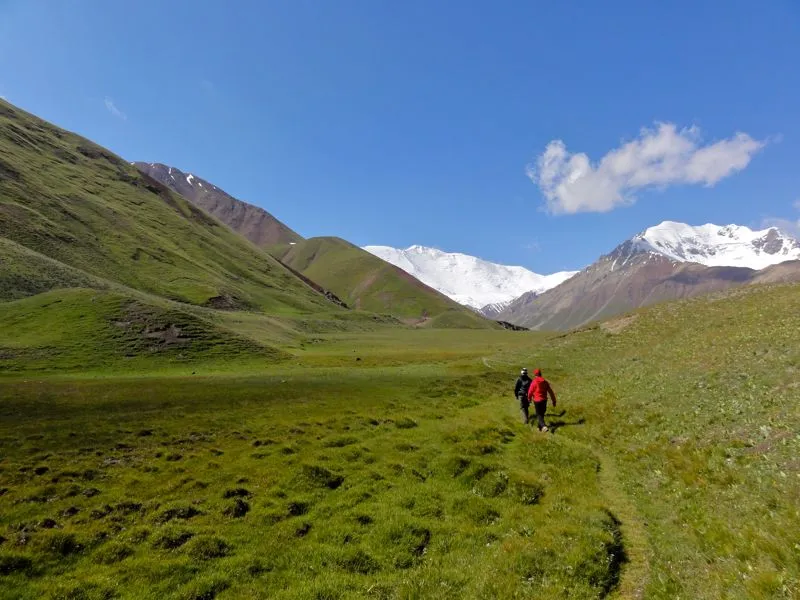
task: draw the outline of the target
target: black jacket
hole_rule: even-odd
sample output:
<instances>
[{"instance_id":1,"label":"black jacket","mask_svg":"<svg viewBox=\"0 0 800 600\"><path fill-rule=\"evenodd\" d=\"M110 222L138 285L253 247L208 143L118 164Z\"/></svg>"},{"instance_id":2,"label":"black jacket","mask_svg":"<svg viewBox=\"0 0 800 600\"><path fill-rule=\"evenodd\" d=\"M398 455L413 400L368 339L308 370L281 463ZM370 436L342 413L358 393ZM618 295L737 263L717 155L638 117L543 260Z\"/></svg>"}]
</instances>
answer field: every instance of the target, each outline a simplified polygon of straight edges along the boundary
<instances>
[{"instance_id":1,"label":"black jacket","mask_svg":"<svg viewBox=\"0 0 800 600\"><path fill-rule=\"evenodd\" d=\"M515 397L520 397L521 395L527 399L528 389L532 381L531 377L525 376L520 376L517 380L515 384L514 393Z\"/></svg>"}]
</instances>

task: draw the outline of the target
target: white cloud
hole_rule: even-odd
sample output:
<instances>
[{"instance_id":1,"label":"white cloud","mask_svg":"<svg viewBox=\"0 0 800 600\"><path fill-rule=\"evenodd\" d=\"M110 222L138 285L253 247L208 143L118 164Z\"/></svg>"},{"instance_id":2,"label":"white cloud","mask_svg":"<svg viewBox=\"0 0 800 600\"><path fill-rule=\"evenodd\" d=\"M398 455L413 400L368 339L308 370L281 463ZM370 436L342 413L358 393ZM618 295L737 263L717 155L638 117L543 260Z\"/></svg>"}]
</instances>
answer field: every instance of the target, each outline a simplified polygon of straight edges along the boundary
<instances>
[{"instance_id":1,"label":"white cloud","mask_svg":"<svg viewBox=\"0 0 800 600\"><path fill-rule=\"evenodd\" d=\"M642 128L638 138L610 151L594 165L586 153L570 153L562 140L552 140L541 155L525 170L532 181L539 186L546 199L546 209L553 214L572 214L582 212L606 212L620 206L633 204L636 200L635 191L650 187L664 187L677 184L701 184L709 187L747 166L754 155L766 145L766 141L758 141L744 133L737 133L730 138L703 146L699 129L695 127L680 129L669 123L657 123L655 129Z\"/></svg>"},{"instance_id":2,"label":"white cloud","mask_svg":"<svg viewBox=\"0 0 800 600\"><path fill-rule=\"evenodd\" d=\"M105 106L110 113L114 116L123 120L127 120L127 115L117 108L113 100L109 97L105 97L104 102Z\"/></svg>"}]
</instances>

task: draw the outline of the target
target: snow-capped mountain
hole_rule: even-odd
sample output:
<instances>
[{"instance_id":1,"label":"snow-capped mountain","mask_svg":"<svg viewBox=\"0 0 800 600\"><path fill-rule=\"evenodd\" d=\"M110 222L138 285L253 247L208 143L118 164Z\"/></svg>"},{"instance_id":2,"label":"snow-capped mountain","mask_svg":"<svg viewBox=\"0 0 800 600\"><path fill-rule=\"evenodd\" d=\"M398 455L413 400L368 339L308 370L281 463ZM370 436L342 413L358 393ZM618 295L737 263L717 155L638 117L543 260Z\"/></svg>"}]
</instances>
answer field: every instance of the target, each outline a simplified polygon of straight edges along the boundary
<instances>
[{"instance_id":1,"label":"snow-capped mountain","mask_svg":"<svg viewBox=\"0 0 800 600\"><path fill-rule=\"evenodd\" d=\"M459 303L479 310L490 305L498 305L493 312L499 312L498 308L527 292L540 293L561 283L576 273L572 271L541 275L519 266L509 266L492 263L470 255L444 252L437 249L415 245L403 250L385 246L365 246L365 250L398 267Z\"/></svg>"},{"instance_id":2,"label":"snow-capped mountain","mask_svg":"<svg viewBox=\"0 0 800 600\"><path fill-rule=\"evenodd\" d=\"M567 329L653 303L724 290L739 285L800 280L800 242L775 228L755 231L743 226L733 225L721 226L710 224L695 226L666 221L627 240L564 283L541 294L525 294L512 302L496 315L498 319L534 329Z\"/></svg>"},{"instance_id":3,"label":"snow-capped mountain","mask_svg":"<svg viewBox=\"0 0 800 600\"><path fill-rule=\"evenodd\" d=\"M738 225L729 225L721 226L710 224L696 226L670 221L665 221L658 225L649 228L631 239L629 249L633 252L653 252L679 262L693 262L708 266L731 266L744 267L759 270L784 261L800 259L800 242L775 228L754 231L747 227Z\"/></svg>"}]
</instances>

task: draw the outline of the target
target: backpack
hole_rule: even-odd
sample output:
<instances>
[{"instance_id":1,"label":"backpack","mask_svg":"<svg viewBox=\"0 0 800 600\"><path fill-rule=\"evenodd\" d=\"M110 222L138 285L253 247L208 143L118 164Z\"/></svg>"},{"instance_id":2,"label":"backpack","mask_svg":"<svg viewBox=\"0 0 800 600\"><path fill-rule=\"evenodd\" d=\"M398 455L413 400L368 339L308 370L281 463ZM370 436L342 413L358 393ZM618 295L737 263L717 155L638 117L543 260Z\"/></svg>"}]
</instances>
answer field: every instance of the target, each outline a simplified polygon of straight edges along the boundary
<instances>
[{"instance_id":1,"label":"backpack","mask_svg":"<svg viewBox=\"0 0 800 600\"><path fill-rule=\"evenodd\" d=\"M529 389L533 379L527 378L527 380L520 378L520 388L518 393L518 397L527 399Z\"/></svg>"}]
</instances>

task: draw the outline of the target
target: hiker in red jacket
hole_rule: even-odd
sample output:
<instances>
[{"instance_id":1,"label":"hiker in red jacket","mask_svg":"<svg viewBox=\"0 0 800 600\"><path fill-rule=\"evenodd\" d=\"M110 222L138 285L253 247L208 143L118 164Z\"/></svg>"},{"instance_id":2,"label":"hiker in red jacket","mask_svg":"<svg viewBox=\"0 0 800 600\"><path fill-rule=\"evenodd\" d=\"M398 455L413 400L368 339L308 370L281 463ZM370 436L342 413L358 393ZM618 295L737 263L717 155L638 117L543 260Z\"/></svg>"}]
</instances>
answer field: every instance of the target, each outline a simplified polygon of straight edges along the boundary
<instances>
[{"instance_id":1,"label":"hiker in red jacket","mask_svg":"<svg viewBox=\"0 0 800 600\"><path fill-rule=\"evenodd\" d=\"M548 395L552 399L553 407L556 407L556 397L554 392L548 381L543 377L540 369L534 370L534 377L528 389L528 398L533 401L538 421L538 430L546 433L548 429L544 422L544 418L546 411Z\"/></svg>"}]
</instances>

